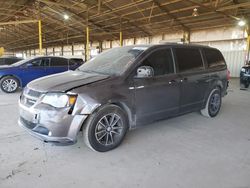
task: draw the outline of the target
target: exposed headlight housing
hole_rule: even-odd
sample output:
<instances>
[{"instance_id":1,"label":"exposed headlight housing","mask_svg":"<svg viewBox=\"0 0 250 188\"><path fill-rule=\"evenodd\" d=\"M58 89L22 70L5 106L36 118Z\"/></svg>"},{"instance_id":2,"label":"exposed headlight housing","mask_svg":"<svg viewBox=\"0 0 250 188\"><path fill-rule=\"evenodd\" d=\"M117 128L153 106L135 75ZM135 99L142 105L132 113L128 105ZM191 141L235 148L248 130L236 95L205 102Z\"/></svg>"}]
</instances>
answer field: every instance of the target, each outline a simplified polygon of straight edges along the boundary
<instances>
[{"instance_id":1,"label":"exposed headlight housing","mask_svg":"<svg viewBox=\"0 0 250 188\"><path fill-rule=\"evenodd\" d=\"M76 101L77 97L77 95L75 94L58 93L57 93L48 93L44 95L41 101L41 103L47 104L56 108L61 108L70 107L74 105Z\"/></svg>"},{"instance_id":2,"label":"exposed headlight housing","mask_svg":"<svg viewBox=\"0 0 250 188\"><path fill-rule=\"evenodd\" d=\"M241 72L246 72L246 70L247 69L243 68L242 67Z\"/></svg>"}]
</instances>

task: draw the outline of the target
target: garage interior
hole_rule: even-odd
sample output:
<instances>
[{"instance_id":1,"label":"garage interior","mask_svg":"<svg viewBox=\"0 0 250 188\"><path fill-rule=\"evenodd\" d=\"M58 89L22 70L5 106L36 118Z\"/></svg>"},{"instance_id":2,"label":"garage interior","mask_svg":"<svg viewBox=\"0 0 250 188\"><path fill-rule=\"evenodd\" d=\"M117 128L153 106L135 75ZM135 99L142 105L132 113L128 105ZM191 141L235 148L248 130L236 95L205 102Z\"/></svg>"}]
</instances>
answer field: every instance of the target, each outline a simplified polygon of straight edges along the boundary
<instances>
[{"instance_id":1,"label":"garage interior","mask_svg":"<svg viewBox=\"0 0 250 188\"><path fill-rule=\"evenodd\" d=\"M26 58L37 56L61 56L80 57L87 61L102 52L115 47L139 44L159 44L168 42L205 45L219 49L223 54L232 77L229 84L228 95L224 98L220 113L217 117L211 119L202 117L197 113L193 113L155 123L129 132L121 146L111 152L103 153L93 152L84 145L82 135L79 135L78 141L75 145L61 146L42 142L32 137L19 127L17 123L18 115L18 101L21 91L14 94L6 94L0 91L0 184L0 188L25 187L99 187L191 187L245 188L250 187L250 129L249 125L250 97L250 89L240 90L239 77L241 68L249 61L250 31L250 0L71 0L0 0L0 56L16 56Z\"/></svg>"}]
</instances>

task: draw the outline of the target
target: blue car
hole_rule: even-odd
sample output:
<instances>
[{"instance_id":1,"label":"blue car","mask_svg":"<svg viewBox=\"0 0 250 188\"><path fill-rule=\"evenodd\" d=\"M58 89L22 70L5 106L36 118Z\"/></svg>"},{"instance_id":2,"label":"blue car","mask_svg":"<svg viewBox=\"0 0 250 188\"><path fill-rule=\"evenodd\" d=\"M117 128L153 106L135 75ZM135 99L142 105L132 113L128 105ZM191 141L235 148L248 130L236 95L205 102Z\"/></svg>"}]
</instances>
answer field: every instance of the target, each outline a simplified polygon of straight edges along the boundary
<instances>
[{"instance_id":1,"label":"blue car","mask_svg":"<svg viewBox=\"0 0 250 188\"><path fill-rule=\"evenodd\" d=\"M57 73L60 73L69 70L74 70L83 64L83 60L79 58L69 58L50 56L44 56L42 57L37 57L20 61L9 66L0 66L0 86L2 91L6 93L12 93L17 92L18 88L22 88L26 86L29 82L35 79L45 76Z\"/></svg>"}]
</instances>

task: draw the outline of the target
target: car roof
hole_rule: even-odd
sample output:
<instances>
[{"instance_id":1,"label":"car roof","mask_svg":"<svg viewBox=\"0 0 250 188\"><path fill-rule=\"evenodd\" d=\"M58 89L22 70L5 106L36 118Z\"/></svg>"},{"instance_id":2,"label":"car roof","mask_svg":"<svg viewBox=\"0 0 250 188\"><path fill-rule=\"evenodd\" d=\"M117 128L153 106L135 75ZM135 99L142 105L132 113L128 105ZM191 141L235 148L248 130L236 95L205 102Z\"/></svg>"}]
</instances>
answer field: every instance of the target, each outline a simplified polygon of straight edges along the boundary
<instances>
[{"instance_id":1,"label":"car roof","mask_svg":"<svg viewBox=\"0 0 250 188\"><path fill-rule=\"evenodd\" d=\"M3 56L5 57L0 57L0 59L22 59L24 58L13 56Z\"/></svg>"},{"instance_id":2,"label":"car roof","mask_svg":"<svg viewBox=\"0 0 250 188\"><path fill-rule=\"evenodd\" d=\"M58 56L35 56L33 57L28 58L31 60L31 59L42 58L58 58L71 59L83 59L79 57L72 57Z\"/></svg>"},{"instance_id":3,"label":"car roof","mask_svg":"<svg viewBox=\"0 0 250 188\"><path fill-rule=\"evenodd\" d=\"M208 46L196 44L192 44L180 43L175 43L167 42L165 43L155 44L139 45L131 45L131 47L148 47L148 48L160 46L178 47L193 48L202 48L217 49L209 46Z\"/></svg>"}]
</instances>

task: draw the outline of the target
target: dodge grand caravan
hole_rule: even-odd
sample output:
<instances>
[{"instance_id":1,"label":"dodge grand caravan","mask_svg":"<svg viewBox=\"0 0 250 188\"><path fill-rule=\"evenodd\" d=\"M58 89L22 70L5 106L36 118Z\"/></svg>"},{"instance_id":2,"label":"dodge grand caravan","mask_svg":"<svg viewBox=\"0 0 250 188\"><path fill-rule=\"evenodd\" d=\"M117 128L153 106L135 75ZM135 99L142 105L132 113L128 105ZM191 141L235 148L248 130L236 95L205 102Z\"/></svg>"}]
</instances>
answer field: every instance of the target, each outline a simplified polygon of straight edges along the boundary
<instances>
[{"instance_id":1,"label":"dodge grand caravan","mask_svg":"<svg viewBox=\"0 0 250 188\"><path fill-rule=\"evenodd\" d=\"M86 144L92 149L96 151L103 152L113 149L121 143L127 131L140 126L159 120L183 114L190 112L199 111L205 116L210 117L215 117L218 113L221 107L222 97L226 95L229 75L225 61L220 51L216 49L208 47L192 45L171 44L157 45L131 46L114 48L104 52L83 65L76 70L58 74L38 79L29 83L20 96L20 112L19 125L24 128L32 135L46 142L58 142L63 143L72 142L76 142L78 132L82 130Z\"/></svg>"}]
</instances>

